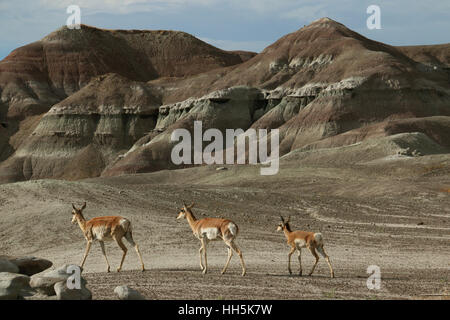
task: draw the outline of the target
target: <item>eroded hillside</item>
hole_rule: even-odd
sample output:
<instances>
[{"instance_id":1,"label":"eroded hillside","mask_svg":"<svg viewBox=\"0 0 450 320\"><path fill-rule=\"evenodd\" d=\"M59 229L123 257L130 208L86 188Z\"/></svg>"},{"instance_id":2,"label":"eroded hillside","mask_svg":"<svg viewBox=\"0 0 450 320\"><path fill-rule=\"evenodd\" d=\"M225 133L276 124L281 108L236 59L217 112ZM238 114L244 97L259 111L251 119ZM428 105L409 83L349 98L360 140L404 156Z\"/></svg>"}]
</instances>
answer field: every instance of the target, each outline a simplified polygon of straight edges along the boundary
<instances>
[{"instance_id":1,"label":"eroded hillside","mask_svg":"<svg viewBox=\"0 0 450 320\"><path fill-rule=\"evenodd\" d=\"M450 112L449 45L406 47L394 47L367 39L333 20L322 18L280 39L259 54L221 51L185 33L165 31L113 31L84 27L79 34L62 28L38 42L17 50L0 63L0 84L3 105L1 114L6 124L1 146L0 182L47 178L77 179L102 175L116 175L175 168L169 158L174 143L169 139L174 129L183 128L193 131L193 120L202 120L203 128L280 129L280 155L299 150L342 147L370 139L405 133L426 135L420 142L431 145L421 148L420 155L427 154L427 149L447 153ZM63 58L76 57L78 64L62 65ZM404 141L416 141L414 137Z\"/></svg>"}]
</instances>

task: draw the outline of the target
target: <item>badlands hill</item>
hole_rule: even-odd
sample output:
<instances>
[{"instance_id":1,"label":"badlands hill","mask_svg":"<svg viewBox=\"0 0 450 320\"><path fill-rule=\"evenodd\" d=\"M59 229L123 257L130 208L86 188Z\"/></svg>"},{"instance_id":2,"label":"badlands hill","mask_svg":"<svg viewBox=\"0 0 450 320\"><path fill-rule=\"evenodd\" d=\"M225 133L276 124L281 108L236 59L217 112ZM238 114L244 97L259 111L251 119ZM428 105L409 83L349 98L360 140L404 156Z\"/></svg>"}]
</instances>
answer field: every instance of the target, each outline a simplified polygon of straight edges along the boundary
<instances>
[{"instance_id":1,"label":"badlands hill","mask_svg":"<svg viewBox=\"0 0 450 320\"><path fill-rule=\"evenodd\" d=\"M0 182L45 178L75 179L162 170L175 167L170 161L170 135L175 128L192 129L193 120L202 120L204 129L209 128L257 128L280 129L281 155L295 151L337 148L372 139L380 139L381 143L389 143L382 137L404 134L396 138L398 148L384 148L386 154L376 156L389 156L408 148L408 142L423 155L432 152L448 153L450 125L450 48L448 44L432 46L394 47L368 39L332 19L322 18L280 39L259 54L222 51L182 32L102 30L85 26L80 30L60 29L37 42L16 50L0 63L0 131Z\"/></svg>"}]
</instances>

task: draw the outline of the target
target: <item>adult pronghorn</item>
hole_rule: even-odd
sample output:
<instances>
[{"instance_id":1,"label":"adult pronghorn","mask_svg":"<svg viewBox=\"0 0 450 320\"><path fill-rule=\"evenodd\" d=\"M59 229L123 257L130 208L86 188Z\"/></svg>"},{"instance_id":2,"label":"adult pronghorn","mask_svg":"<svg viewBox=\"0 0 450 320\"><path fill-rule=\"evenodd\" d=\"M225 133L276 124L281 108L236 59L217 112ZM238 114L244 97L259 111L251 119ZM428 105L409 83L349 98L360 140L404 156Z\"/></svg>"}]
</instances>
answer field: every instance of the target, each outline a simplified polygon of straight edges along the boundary
<instances>
[{"instance_id":1,"label":"adult pronghorn","mask_svg":"<svg viewBox=\"0 0 450 320\"><path fill-rule=\"evenodd\" d=\"M239 255L242 267L242 276L246 275L246 269L241 250L238 247L234 242L239 230L237 225L230 220L218 218L206 218L198 220L194 217L192 210L194 203L189 206L183 203L184 207L180 209L177 219L186 218L194 234L201 242L201 247L199 251L200 259L200 267L205 275L207 272L207 259L206 246L209 241L221 239L224 241L228 248L228 258L222 272L223 275L227 269L233 254L232 249ZM204 256L205 264L203 266L202 258L202 252Z\"/></svg>"},{"instance_id":2,"label":"adult pronghorn","mask_svg":"<svg viewBox=\"0 0 450 320\"><path fill-rule=\"evenodd\" d=\"M289 224L290 216L286 222L281 216L281 222L278 226L277 231L283 230L288 244L292 247L288 255L288 270L290 274L292 274L291 267L291 255L298 249L298 259L300 264L300 268L299 275L302 276L301 253L301 248L308 248L316 259L315 263L310 271L309 276L311 276L314 271L317 264L319 260L319 257L316 251L317 250L326 260L330 270L331 278L334 278L334 272L332 267L328 256L325 251L323 247L324 244L322 234L318 233L302 231L292 231Z\"/></svg>"},{"instance_id":3,"label":"adult pronghorn","mask_svg":"<svg viewBox=\"0 0 450 320\"><path fill-rule=\"evenodd\" d=\"M138 246L133 240L131 224L130 220L119 216L111 216L97 217L87 221L85 219L82 212L86 207L86 203L85 201L81 209L76 208L72 203L73 210L72 213L73 217L72 220L73 225L77 222L84 235L87 242L86 250L81 263L81 267L83 267L90 250L93 241L98 240L100 244L102 252L105 258L107 266L107 272L110 272L110 266L106 254L104 242L106 240L115 240L123 252L123 255L120 264L116 272L120 272L127 252L127 248L122 241L123 236L134 247L141 263L142 271L145 271L143 260Z\"/></svg>"}]
</instances>

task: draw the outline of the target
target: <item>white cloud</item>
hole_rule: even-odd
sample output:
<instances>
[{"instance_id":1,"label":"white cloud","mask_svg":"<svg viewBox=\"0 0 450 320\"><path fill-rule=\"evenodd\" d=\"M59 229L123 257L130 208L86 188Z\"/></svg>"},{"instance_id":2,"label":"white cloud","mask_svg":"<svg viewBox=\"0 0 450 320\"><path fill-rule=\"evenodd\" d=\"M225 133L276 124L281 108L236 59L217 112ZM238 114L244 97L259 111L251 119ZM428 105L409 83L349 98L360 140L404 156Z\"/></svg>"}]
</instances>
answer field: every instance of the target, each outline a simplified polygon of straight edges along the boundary
<instances>
[{"instance_id":1,"label":"white cloud","mask_svg":"<svg viewBox=\"0 0 450 320\"><path fill-rule=\"evenodd\" d=\"M87 10L86 14L103 13L128 14L138 12L147 12L161 10L168 10L180 9L188 5L202 5L207 6L220 1L218 0L40 0L41 5L48 9L63 9L71 5L77 5L81 8Z\"/></svg>"}]
</instances>

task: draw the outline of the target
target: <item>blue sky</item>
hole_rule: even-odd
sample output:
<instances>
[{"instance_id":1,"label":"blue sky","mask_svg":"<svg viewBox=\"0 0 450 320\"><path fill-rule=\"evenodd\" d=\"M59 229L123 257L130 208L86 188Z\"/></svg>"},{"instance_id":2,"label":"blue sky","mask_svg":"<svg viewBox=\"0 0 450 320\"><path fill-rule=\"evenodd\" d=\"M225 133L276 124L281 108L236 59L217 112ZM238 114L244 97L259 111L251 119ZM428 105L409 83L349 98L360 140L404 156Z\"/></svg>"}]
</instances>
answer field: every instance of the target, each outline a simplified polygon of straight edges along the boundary
<instances>
[{"instance_id":1,"label":"blue sky","mask_svg":"<svg viewBox=\"0 0 450 320\"><path fill-rule=\"evenodd\" d=\"M258 52L285 34L292 32L317 19L326 16L338 21L369 38L395 45L433 44L450 42L450 0L413 1L401 0L394 1L358 0L222 0L0 0L0 60L15 48L37 40L65 24L68 16L65 9L72 4L79 5L81 9L81 22L98 27L113 29L156 29L179 30L190 33L201 39L226 50L249 50ZM366 21L369 16L366 12L368 5L378 5L381 10L381 30L369 30L366 25Z\"/></svg>"}]
</instances>

